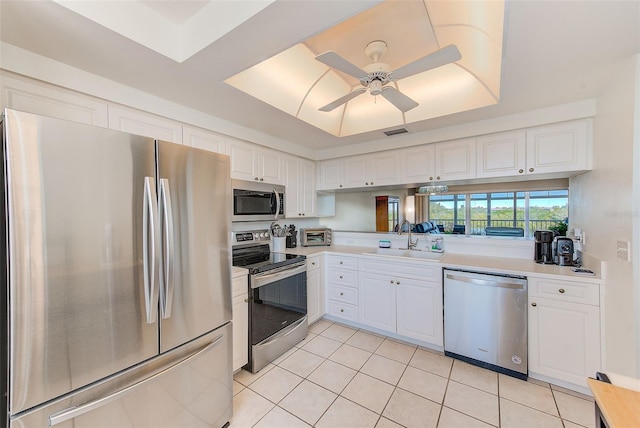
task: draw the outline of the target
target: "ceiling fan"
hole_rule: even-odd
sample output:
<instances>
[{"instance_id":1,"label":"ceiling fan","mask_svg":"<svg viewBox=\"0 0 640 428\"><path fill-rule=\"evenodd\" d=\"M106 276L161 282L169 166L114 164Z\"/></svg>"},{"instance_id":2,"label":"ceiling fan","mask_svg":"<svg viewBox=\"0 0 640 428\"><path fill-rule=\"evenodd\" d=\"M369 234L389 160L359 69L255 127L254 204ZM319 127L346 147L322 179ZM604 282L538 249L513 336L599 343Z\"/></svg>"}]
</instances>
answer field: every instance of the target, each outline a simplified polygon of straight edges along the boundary
<instances>
[{"instance_id":1,"label":"ceiling fan","mask_svg":"<svg viewBox=\"0 0 640 428\"><path fill-rule=\"evenodd\" d=\"M445 47L394 70L390 70L389 65L378 61L387 52L387 44L383 41L378 40L368 43L364 50L365 53L373 62L362 69L348 61L333 51L328 51L317 56L317 60L332 68L343 72L358 79L363 87L354 90L348 94L320 108L320 111L329 112L368 90L372 96L381 95L402 112L406 112L416 107L418 103L388 84L393 81L402 79L413 75L454 62L461 59L461 54L455 45L449 45Z\"/></svg>"}]
</instances>

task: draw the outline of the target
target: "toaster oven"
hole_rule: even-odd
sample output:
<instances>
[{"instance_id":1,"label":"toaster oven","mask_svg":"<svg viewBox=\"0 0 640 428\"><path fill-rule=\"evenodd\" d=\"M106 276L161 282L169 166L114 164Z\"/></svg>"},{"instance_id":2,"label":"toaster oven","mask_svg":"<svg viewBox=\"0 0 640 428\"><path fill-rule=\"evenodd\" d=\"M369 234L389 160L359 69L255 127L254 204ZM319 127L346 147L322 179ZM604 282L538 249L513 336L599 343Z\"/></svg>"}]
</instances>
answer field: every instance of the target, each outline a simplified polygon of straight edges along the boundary
<instances>
[{"instance_id":1,"label":"toaster oven","mask_svg":"<svg viewBox=\"0 0 640 428\"><path fill-rule=\"evenodd\" d=\"M301 246L305 247L310 246L330 246L332 241L332 230L329 228L304 228L300 230L300 240Z\"/></svg>"}]
</instances>

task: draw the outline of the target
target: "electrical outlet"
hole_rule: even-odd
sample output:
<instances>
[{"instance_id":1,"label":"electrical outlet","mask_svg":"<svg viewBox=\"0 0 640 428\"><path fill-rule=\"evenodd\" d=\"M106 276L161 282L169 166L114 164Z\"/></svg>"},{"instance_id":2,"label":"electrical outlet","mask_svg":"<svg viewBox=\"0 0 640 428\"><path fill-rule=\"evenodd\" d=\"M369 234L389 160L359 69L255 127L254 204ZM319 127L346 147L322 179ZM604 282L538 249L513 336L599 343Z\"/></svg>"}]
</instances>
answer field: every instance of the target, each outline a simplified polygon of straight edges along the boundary
<instances>
[{"instance_id":1,"label":"electrical outlet","mask_svg":"<svg viewBox=\"0 0 640 428\"><path fill-rule=\"evenodd\" d=\"M630 243L627 241L617 241L616 250L616 252L617 258L625 260L630 262L631 261L630 254Z\"/></svg>"}]
</instances>

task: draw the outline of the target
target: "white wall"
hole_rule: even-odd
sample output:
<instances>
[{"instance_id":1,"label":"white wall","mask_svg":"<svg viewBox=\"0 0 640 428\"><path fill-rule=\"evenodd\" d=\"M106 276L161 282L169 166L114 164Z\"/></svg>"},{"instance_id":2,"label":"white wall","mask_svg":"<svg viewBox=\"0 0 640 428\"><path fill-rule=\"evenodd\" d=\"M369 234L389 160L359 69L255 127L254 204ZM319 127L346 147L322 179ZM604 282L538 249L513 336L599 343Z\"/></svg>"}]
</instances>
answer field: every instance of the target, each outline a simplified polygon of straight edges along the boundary
<instances>
[{"instance_id":1,"label":"white wall","mask_svg":"<svg viewBox=\"0 0 640 428\"><path fill-rule=\"evenodd\" d=\"M616 257L616 241L631 241L633 224L633 173L634 131L637 119L636 107L637 79L640 72L637 58L631 58L620 65L616 74L612 76L609 88L597 100L597 112L594 122L594 154L593 171L570 179L570 228L580 227L586 234L586 243L582 251L606 263L606 281L602 306L604 341L603 370L638 377L637 323L634 290L632 263Z\"/></svg>"}]
</instances>

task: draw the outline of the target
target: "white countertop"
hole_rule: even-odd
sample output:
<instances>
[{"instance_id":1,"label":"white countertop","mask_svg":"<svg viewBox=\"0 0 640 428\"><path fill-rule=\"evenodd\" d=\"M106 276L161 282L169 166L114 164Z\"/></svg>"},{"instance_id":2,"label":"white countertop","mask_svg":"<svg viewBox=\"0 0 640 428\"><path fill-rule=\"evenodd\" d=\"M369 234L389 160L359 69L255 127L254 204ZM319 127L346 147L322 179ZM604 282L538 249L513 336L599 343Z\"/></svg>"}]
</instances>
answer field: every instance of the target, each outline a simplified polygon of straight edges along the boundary
<instances>
[{"instance_id":1,"label":"white countertop","mask_svg":"<svg viewBox=\"0 0 640 428\"><path fill-rule=\"evenodd\" d=\"M485 272L492 272L524 276L544 277L553 279L570 280L602 284L603 280L601 269L598 261L585 258L582 267L593 271L595 276L574 273L570 266L545 265L536 263L532 260L516 258L492 257L457 254L445 252L439 261L422 260L418 258L403 258L407 260L414 260L430 264L438 264L443 267L447 267L471 270L479 270ZM376 249L375 247L370 247L338 245L331 246L286 248L286 253L303 255L307 256L324 252L361 255ZM371 257L383 257L378 255L371 255Z\"/></svg>"}]
</instances>

